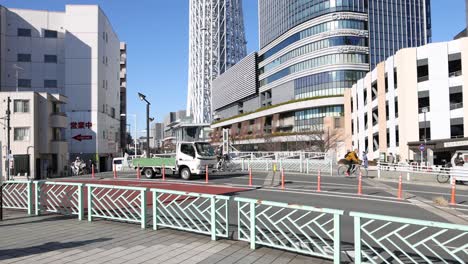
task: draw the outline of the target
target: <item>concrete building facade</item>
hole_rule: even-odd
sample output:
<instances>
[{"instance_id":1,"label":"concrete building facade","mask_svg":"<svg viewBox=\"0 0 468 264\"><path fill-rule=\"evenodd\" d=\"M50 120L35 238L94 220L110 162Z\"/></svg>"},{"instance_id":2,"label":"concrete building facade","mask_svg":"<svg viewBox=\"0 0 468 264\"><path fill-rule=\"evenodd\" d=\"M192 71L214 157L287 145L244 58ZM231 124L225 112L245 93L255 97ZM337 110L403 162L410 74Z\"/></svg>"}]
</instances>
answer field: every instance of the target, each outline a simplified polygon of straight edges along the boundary
<instances>
[{"instance_id":1,"label":"concrete building facade","mask_svg":"<svg viewBox=\"0 0 468 264\"><path fill-rule=\"evenodd\" d=\"M122 152L125 152L127 144L127 86L127 45L125 42L121 42L120 45L120 145Z\"/></svg>"},{"instance_id":2,"label":"concrete building facade","mask_svg":"<svg viewBox=\"0 0 468 264\"><path fill-rule=\"evenodd\" d=\"M68 144L65 137L65 130L68 126L68 120L63 108L67 102L67 98L59 94L54 94L34 92L18 92L0 92L0 111L2 119L2 128L6 123L5 114L7 110L7 99L10 98L10 121L10 128L11 154L13 159L10 163L12 176L30 176L34 179L42 179L53 176L65 176L68 172L69 161ZM7 130L5 126L5 129L0 129L0 140L4 143L0 160L2 164L6 164L7 156ZM7 166L4 166L1 174L6 175Z\"/></svg>"},{"instance_id":3,"label":"concrete building facade","mask_svg":"<svg viewBox=\"0 0 468 264\"><path fill-rule=\"evenodd\" d=\"M333 129L339 128L344 114L344 92L360 79L379 61L386 58L399 48L424 44L430 41L430 1L422 0L383 1L369 0L334 1L312 0L308 1L290 0L259 0L259 20L260 50L248 56L216 79L213 83L213 99L215 122L211 125L215 130L213 140L218 141L223 128L233 129L243 134L252 134L239 142L247 148L258 147L258 143L252 144L245 140L255 137L262 141L268 141L270 137L282 142L294 142L304 134L308 135L300 145L312 147L314 140L309 139L311 134L316 138L320 131L328 136L329 127L324 126L326 118L336 120L336 125ZM336 145L343 149L344 145L343 139L335 139ZM290 144L285 144L278 150L291 150ZM251 69L256 69L255 77L250 75ZM226 98L227 93L236 95ZM232 131L231 136L240 134ZM323 136L319 136L319 140L323 140Z\"/></svg>"},{"instance_id":4,"label":"concrete building facade","mask_svg":"<svg viewBox=\"0 0 468 264\"><path fill-rule=\"evenodd\" d=\"M68 125L65 134L70 154L73 158L79 156L86 160L95 160L101 171L110 168L112 157L120 153L120 51L120 41L103 11L97 5L66 5L64 12L1 8L1 44L0 48L1 70L0 86L2 91L28 91L64 94L69 99L63 110L68 118Z\"/></svg>"},{"instance_id":5,"label":"concrete building facade","mask_svg":"<svg viewBox=\"0 0 468 264\"><path fill-rule=\"evenodd\" d=\"M424 143L426 150L422 153L423 161L427 161L431 164L441 164L443 159L450 160L453 149L468 148L468 89L468 76L465 71L468 67L468 38L462 38L454 41L431 44L416 48L410 48L399 50L396 54L380 64L345 93L345 131L346 144L348 148L357 148L361 151L368 151L369 159L377 159L391 153L399 156L399 160L403 161L407 160L421 161L421 153L419 146Z\"/></svg>"}]
</instances>

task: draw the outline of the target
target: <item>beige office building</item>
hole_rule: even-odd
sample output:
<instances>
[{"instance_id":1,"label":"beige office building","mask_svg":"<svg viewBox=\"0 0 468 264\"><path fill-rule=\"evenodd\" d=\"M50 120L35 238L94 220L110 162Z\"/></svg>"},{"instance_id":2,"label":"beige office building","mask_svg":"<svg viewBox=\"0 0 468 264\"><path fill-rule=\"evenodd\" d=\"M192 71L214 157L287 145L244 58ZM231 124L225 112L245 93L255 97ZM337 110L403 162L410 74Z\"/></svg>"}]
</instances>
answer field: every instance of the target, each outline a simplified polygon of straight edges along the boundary
<instances>
[{"instance_id":1,"label":"beige office building","mask_svg":"<svg viewBox=\"0 0 468 264\"><path fill-rule=\"evenodd\" d=\"M361 151L367 150L370 159L375 159L391 153L399 157L400 161L421 161L421 152L424 161L434 164L441 164L444 159L449 160L454 150L468 149L468 89L468 38L463 38L454 41L431 44L416 48L410 48L399 50L396 54L380 64L345 93L345 118L346 144L347 148L357 148ZM423 143L426 149L422 153L419 148Z\"/></svg>"},{"instance_id":2,"label":"beige office building","mask_svg":"<svg viewBox=\"0 0 468 264\"><path fill-rule=\"evenodd\" d=\"M6 164L7 144L7 124L5 114L7 110L7 101L10 96L10 127L11 155L14 159L10 163L10 167L11 175L23 177L27 175L37 179L43 179L49 176L65 176L67 172L68 158L68 144L65 137L65 130L68 125L67 117L62 108L65 103L67 103L67 98L62 95L45 93L29 92L0 92L0 108L2 128L0 131L0 140L3 145L1 160L2 164ZM6 175L7 166L3 166L3 170L2 174Z\"/></svg>"}]
</instances>

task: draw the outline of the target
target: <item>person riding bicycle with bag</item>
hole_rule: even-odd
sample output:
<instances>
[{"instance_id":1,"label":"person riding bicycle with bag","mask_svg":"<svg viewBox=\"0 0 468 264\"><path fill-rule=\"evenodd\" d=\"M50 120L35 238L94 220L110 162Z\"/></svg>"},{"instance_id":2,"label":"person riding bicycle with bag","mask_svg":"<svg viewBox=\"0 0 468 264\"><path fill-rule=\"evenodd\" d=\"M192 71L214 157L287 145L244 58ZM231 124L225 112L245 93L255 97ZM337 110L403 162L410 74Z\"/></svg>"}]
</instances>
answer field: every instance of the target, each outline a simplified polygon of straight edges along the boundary
<instances>
[{"instance_id":1,"label":"person riding bicycle with bag","mask_svg":"<svg viewBox=\"0 0 468 264\"><path fill-rule=\"evenodd\" d=\"M349 175L354 164L360 164L362 163L358 156L358 149L353 150L355 151L348 152L345 156L345 161L347 166L348 164L347 174Z\"/></svg>"}]
</instances>

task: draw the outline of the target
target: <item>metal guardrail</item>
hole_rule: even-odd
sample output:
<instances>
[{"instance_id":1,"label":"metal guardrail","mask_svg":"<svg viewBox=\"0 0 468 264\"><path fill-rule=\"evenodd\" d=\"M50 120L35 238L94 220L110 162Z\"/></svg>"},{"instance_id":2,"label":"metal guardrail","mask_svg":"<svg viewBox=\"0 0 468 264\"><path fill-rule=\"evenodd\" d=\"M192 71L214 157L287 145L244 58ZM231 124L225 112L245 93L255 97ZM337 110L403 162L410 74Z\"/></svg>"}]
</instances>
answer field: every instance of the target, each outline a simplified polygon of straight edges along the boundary
<instances>
[{"instance_id":1,"label":"metal guardrail","mask_svg":"<svg viewBox=\"0 0 468 264\"><path fill-rule=\"evenodd\" d=\"M16 180L14 181L7 181L3 182L3 207L7 209L22 209L27 210L28 214L33 214L33 198L32 181L24 181Z\"/></svg>"},{"instance_id":2,"label":"metal guardrail","mask_svg":"<svg viewBox=\"0 0 468 264\"><path fill-rule=\"evenodd\" d=\"M171 228L186 231L210 235L213 241L218 237L228 238L229 228L228 218L229 214L229 197L223 196L167 190L159 189L150 189L153 194L153 229L157 230L159 226Z\"/></svg>"},{"instance_id":3,"label":"metal guardrail","mask_svg":"<svg viewBox=\"0 0 468 264\"><path fill-rule=\"evenodd\" d=\"M236 197L234 200L238 202L238 239L250 242L251 249L255 249L257 244L271 247L334 260L334 263L340 263L341 256L340 221L340 217L344 211L337 210L296 205L252 199L240 198Z\"/></svg>"},{"instance_id":4,"label":"metal guardrail","mask_svg":"<svg viewBox=\"0 0 468 264\"><path fill-rule=\"evenodd\" d=\"M252 160L257 159L270 159L274 160L287 159L322 159L327 158L327 153L323 152L307 152L295 151L288 152L290 151L267 152L248 152L236 151L229 154L234 159L248 159Z\"/></svg>"},{"instance_id":5,"label":"metal guardrail","mask_svg":"<svg viewBox=\"0 0 468 264\"><path fill-rule=\"evenodd\" d=\"M140 223L142 230L146 228L146 212L147 207L146 198L146 194L147 188L138 187L118 186L105 185L87 184L88 190L87 196L88 200L88 221L92 221L93 218L102 218L129 222Z\"/></svg>"},{"instance_id":6,"label":"metal guardrail","mask_svg":"<svg viewBox=\"0 0 468 264\"><path fill-rule=\"evenodd\" d=\"M84 184L80 183L52 182L48 181L34 181L35 191L35 214L38 215L43 211L66 215L77 215L79 220L83 220L84 216L84 207L83 205L84 201L83 192Z\"/></svg>"},{"instance_id":7,"label":"metal guardrail","mask_svg":"<svg viewBox=\"0 0 468 264\"><path fill-rule=\"evenodd\" d=\"M229 162L235 165L231 166L244 171L250 168L254 171L271 171L284 169L284 171L303 173L311 173L320 170L325 174L329 173L331 176L333 173L333 163L331 160L323 159L307 159L303 160L295 159L281 159L276 161L268 159L258 159L250 160L238 159L236 160L232 160Z\"/></svg>"},{"instance_id":8,"label":"metal guardrail","mask_svg":"<svg viewBox=\"0 0 468 264\"><path fill-rule=\"evenodd\" d=\"M468 259L468 226L404 218L353 212L349 214L354 217L355 257L355 263L455 263L465 263Z\"/></svg>"},{"instance_id":9,"label":"metal guardrail","mask_svg":"<svg viewBox=\"0 0 468 264\"><path fill-rule=\"evenodd\" d=\"M468 181L468 168L460 167L454 167L432 166L426 166L414 163L415 164L393 163L388 163L380 162L377 164L378 172L378 178L380 178L382 173L387 171L394 172L406 173L407 180L410 181L412 174L425 175L431 176L435 177L441 174L448 175L446 176L451 178L455 176L455 180Z\"/></svg>"}]
</instances>

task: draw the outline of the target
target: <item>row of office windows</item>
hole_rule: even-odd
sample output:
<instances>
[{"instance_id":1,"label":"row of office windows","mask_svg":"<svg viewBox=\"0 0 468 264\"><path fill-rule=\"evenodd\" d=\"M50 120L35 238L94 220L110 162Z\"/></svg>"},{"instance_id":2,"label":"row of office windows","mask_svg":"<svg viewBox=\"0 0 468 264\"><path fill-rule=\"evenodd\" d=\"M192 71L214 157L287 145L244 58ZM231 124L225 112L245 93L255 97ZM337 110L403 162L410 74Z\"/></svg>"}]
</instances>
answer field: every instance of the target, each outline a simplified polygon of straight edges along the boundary
<instances>
[{"instance_id":1,"label":"row of office windows","mask_svg":"<svg viewBox=\"0 0 468 264\"><path fill-rule=\"evenodd\" d=\"M259 69L259 73L261 74L287 61L302 55L330 47L347 45L354 46L362 46L367 47L368 43L367 38L363 37L349 36L341 36L337 37L333 37L326 39L321 40L311 43L304 45L289 52L283 55Z\"/></svg>"},{"instance_id":2,"label":"row of office windows","mask_svg":"<svg viewBox=\"0 0 468 264\"><path fill-rule=\"evenodd\" d=\"M17 84L18 87L21 88L31 88L32 86L32 80L30 79L18 79ZM45 79L44 82L44 88L56 88L58 87L57 80L47 79Z\"/></svg>"},{"instance_id":3,"label":"row of office windows","mask_svg":"<svg viewBox=\"0 0 468 264\"><path fill-rule=\"evenodd\" d=\"M262 30L264 31L261 37L261 46L263 47L274 39L288 30L302 23L325 14L343 11L365 12L365 0L310 0L308 1L288 1L284 4L279 1L271 1L271 3L268 1L260 5L260 11L261 15L265 20L269 20L269 26ZM283 11L286 7L287 12Z\"/></svg>"},{"instance_id":4,"label":"row of office windows","mask_svg":"<svg viewBox=\"0 0 468 264\"><path fill-rule=\"evenodd\" d=\"M296 111L294 120L295 124L294 130L297 132L319 131L323 129L323 118L325 117L332 116L337 117L342 116L344 109L342 105L336 105L334 106L328 106L313 108L308 109L300 111Z\"/></svg>"},{"instance_id":5,"label":"row of office windows","mask_svg":"<svg viewBox=\"0 0 468 264\"><path fill-rule=\"evenodd\" d=\"M31 56L32 58L31 54L22 53L18 53L17 56L17 61L20 62L30 62L32 61ZM46 63L57 63L57 55L54 55L46 54L45 53L43 62Z\"/></svg>"},{"instance_id":6,"label":"row of office windows","mask_svg":"<svg viewBox=\"0 0 468 264\"><path fill-rule=\"evenodd\" d=\"M314 58L298 63L279 71L274 74L261 80L260 81L260 86L263 86L294 73L319 67L321 66L339 64L361 64L368 63L369 59L368 54L344 53L342 54L332 54L318 57Z\"/></svg>"},{"instance_id":7,"label":"row of office windows","mask_svg":"<svg viewBox=\"0 0 468 264\"><path fill-rule=\"evenodd\" d=\"M299 78L294 81L294 86L295 98L299 99L320 96L337 95L343 95L346 88L351 88L357 81L365 76L366 72L361 71L345 70L340 71L333 71L320 73L304 77Z\"/></svg>"},{"instance_id":8,"label":"row of office windows","mask_svg":"<svg viewBox=\"0 0 468 264\"><path fill-rule=\"evenodd\" d=\"M348 29L367 30L367 22L358 20L337 20L323 23L316 25L294 34L284 40L260 56L259 61L262 61L270 57L279 51L288 46L302 39L321 33L338 29Z\"/></svg>"},{"instance_id":9,"label":"row of office windows","mask_svg":"<svg viewBox=\"0 0 468 264\"><path fill-rule=\"evenodd\" d=\"M32 30L28 28L18 28L17 31L17 36L22 37L31 37L32 35ZM46 38L57 38L58 36L58 31L52 30L44 30L43 37Z\"/></svg>"}]
</instances>

